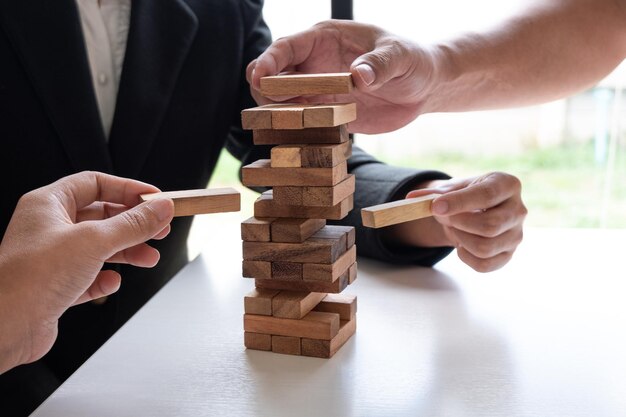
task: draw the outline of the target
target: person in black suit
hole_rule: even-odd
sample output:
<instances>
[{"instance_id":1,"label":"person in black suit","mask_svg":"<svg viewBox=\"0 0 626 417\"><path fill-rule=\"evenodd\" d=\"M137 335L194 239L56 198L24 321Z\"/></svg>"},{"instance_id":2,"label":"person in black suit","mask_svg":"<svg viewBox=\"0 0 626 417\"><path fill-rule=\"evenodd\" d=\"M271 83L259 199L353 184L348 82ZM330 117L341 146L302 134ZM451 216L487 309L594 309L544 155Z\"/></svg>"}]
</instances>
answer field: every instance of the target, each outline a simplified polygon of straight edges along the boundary
<instances>
[{"instance_id":1,"label":"person in black suit","mask_svg":"<svg viewBox=\"0 0 626 417\"><path fill-rule=\"evenodd\" d=\"M0 1L0 136L3 148L0 161L6 179L0 204L0 230L3 235L20 195L82 170L99 171L146 182L166 191L206 187L223 147L245 164L269 156L269 147L253 146L250 133L241 130L240 110L256 106L246 80L246 65L268 48L272 37L262 17L262 0L133 0L114 110L110 124L104 119L99 83L106 85L108 79L94 72L94 58L82 7L91 7L86 0L35 0L13 1ZM100 303L88 303L71 309L60 319L58 340L43 359L14 369L0 376L0 414L26 415L75 370L176 273L187 263L186 241L192 218L174 218L168 238L153 243L161 254L161 262L150 271L125 264L116 268L125 279L119 291ZM360 208L404 197L408 192L450 179L443 172L390 167L356 148L348 166L357 179L354 211L344 221L356 226L359 254L391 262L433 265L458 245L438 226L428 221L416 224L410 235L362 229L357 214ZM519 180L504 173L494 173L466 183L445 197L456 209L455 213L477 226L506 214L509 221L501 223L499 236L476 235L483 252L465 261L476 269L487 271L501 266L509 260L522 236L522 224L526 211L521 199ZM484 207L467 206L464 202L477 200L469 197L483 194L486 188L498 197L481 203ZM114 0L100 0L100 8Z\"/></svg>"}]
</instances>

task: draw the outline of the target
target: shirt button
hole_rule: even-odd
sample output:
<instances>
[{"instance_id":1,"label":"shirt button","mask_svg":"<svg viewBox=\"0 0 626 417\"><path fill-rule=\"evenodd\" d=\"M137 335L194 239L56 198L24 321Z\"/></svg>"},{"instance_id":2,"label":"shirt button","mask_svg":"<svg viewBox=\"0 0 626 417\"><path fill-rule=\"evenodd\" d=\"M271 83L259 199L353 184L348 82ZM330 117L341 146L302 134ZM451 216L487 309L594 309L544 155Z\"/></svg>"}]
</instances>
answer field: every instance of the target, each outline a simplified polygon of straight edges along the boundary
<instances>
[{"instance_id":1,"label":"shirt button","mask_svg":"<svg viewBox=\"0 0 626 417\"><path fill-rule=\"evenodd\" d=\"M107 75L104 73L99 73L98 77L98 81L101 85L105 85L107 83L108 79Z\"/></svg>"}]
</instances>

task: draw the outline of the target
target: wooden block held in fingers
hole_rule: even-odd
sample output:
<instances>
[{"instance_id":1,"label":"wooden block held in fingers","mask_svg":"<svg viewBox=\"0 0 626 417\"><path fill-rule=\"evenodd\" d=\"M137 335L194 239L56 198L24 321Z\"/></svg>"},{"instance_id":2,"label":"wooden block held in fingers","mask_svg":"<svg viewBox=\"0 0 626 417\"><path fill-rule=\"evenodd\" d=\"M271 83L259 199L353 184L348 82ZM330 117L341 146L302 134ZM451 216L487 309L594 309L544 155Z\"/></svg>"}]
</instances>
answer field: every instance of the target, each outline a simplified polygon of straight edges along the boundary
<instances>
[{"instance_id":1,"label":"wooden block held in fingers","mask_svg":"<svg viewBox=\"0 0 626 417\"><path fill-rule=\"evenodd\" d=\"M243 277L247 278L272 279L272 263L267 261L252 261L244 260L242 263L242 273Z\"/></svg>"},{"instance_id":2,"label":"wooden block held in fingers","mask_svg":"<svg viewBox=\"0 0 626 417\"><path fill-rule=\"evenodd\" d=\"M249 332L284 336L303 337L315 339L331 340L338 333L340 321L338 314L312 311L299 320L248 314L244 314L244 331Z\"/></svg>"},{"instance_id":3,"label":"wooden block held in fingers","mask_svg":"<svg viewBox=\"0 0 626 417\"><path fill-rule=\"evenodd\" d=\"M433 200L441 195L439 194L429 194L429 195L390 202L362 209L361 212L363 225L367 227L378 228L419 219L431 216L431 205Z\"/></svg>"},{"instance_id":4,"label":"wooden block held in fingers","mask_svg":"<svg viewBox=\"0 0 626 417\"><path fill-rule=\"evenodd\" d=\"M254 278L265 279L276 279L283 280L298 281L302 280L303 276L303 264L294 262L271 262L271 277L263 277L259 276Z\"/></svg>"},{"instance_id":5,"label":"wooden block held in fingers","mask_svg":"<svg viewBox=\"0 0 626 417\"><path fill-rule=\"evenodd\" d=\"M245 241L263 241L267 242L271 241L271 224L276 219L270 218L260 218L252 217L241 223L241 238Z\"/></svg>"},{"instance_id":6,"label":"wooden block held in fingers","mask_svg":"<svg viewBox=\"0 0 626 417\"><path fill-rule=\"evenodd\" d=\"M215 188L213 189L185 190L181 191L174 191L145 194L140 196L142 201L147 201L160 198L168 198L173 200L174 204L174 216L189 216L198 214L202 214L240 211L240 194L234 188Z\"/></svg>"},{"instance_id":7,"label":"wooden block held in fingers","mask_svg":"<svg viewBox=\"0 0 626 417\"><path fill-rule=\"evenodd\" d=\"M255 216L263 217L271 215L276 217L301 218L310 218L339 220L345 218L353 207L353 196L351 195L336 205L331 207L302 206L277 204L273 199L271 190L262 194L256 201L254 205L254 212Z\"/></svg>"},{"instance_id":8,"label":"wooden block held in fingers","mask_svg":"<svg viewBox=\"0 0 626 417\"><path fill-rule=\"evenodd\" d=\"M275 353L297 355L301 355L301 337L285 336L271 336L271 350Z\"/></svg>"},{"instance_id":9,"label":"wooden block held in fingers","mask_svg":"<svg viewBox=\"0 0 626 417\"><path fill-rule=\"evenodd\" d=\"M242 168L242 183L247 186L332 186L338 184L347 177L347 164L344 162L332 168L271 168L270 164L270 160L259 160Z\"/></svg>"},{"instance_id":10,"label":"wooden block held in fingers","mask_svg":"<svg viewBox=\"0 0 626 417\"><path fill-rule=\"evenodd\" d=\"M272 351L272 336L268 334L254 333L248 332L244 332L244 344L246 348L255 350Z\"/></svg>"},{"instance_id":11,"label":"wooden block held in fingers","mask_svg":"<svg viewBox=\"0 0 626 417\"><path fill-rule=\"evenodd\" d=\"M356 245L353 245L348 251L339 257L337 261L331 264L306 263L302 264L302 279L309 281L316 281L333 282L342 275L344 275L356 261ZM256 276L254 278L265 279L265 277L260 276Z\"/></svg>"},{"instance_id":12,"label":"wooden block held in fingers","mask_svg":"<svg viewBox=\"0 0 626 417\"><path fill-rule=\"evenodd\" d=\"M271 224L271 231L272 237L271 241L275 242L300 243L307 239L326 225L326 221L324 219L306 218L278 218Z\"/></svg>"},{"instance_id":13,"label":"wooden block held in fingers","mask_svg":"<svg viewBox=\"0 0 626 417\"><path fill-rule=\"evenodd\" d=\"M301 319L307 314L318 304L325 298L326 294L324 293L297 291L282 291L272 298L272 316L277 317L295 319Z\"/></svg>"},{"instance_id":14,"label":"wooden block held in fingers","mask_svg":"<svg viewBox=\"0 0 626 417\"><path fill-rule=\"evenodd\" d=\"M349 94L352 90L354 86L350 72L343 73L298 74L291 74L262 77L260 81L260 88L261 94L268 97L285 96L315 95L320 94Z\"/></svg>"},{"instance_id":15,"label":"wooden block held in fingers","mask_svg":"<svg viewBox=\"0 0 626 417\"><path fill-rule=\"evenodd\" d=\"M349 123L356 120L356 103L338 103L336 104L330 104L311 106L303 109L303 127L306 128L327 127L331 127Z\"/></svg>"},{"instance_id":16,"label":"wooden block held in fingers","mask_svg":"<svg viewBox=\"0 0 626 417\"><path fill-rule=\"evenodd\" d=\"M346 251L345 244L346 239L317 239L312 237L301 243L259 242L243 242L243 256L244 260L277 262L316 263L333 263Z\"/></svg>"},{"instance_id":17,"label":"wooden block held in fingers","mask_svg":"<svg viewBox=\"0 0 626 417\"><path fill-rule=\"evenodd\" d=\"M244 297L244 310L246 314L262 315L271 316L272 314L272 298L277 295L279 291L256 288Z\"/></svg>"},{"instance_id":18,"label":"wooden block held in fingers","mask_svg":"<svg viewBox=\"0 0 626 417\"><path fill-rule=\"evenodd\" d=\"M332 294L328 294L319 304L315 306L314 311L322 311L340 314L340 320L345 321L351 320L356 316L357 308L357 297L353 295Z\"/></svg>"},{"instance_id":19,"label":"wooden block held in fingers","mask_svg":"<svg viewBox=\"0 0 626 417\"><path fill-rule=\"evenodd\" d=\"M356 331L356 317L348 321L342 321L340 329L337 335L329 341L316 339L302 338L301 343L301 355L306 356L325 358L330 358L343 346Z\"/></svg>"},{"instance_id":20,"label":"wooden block held in fingers","mask_svg":"<svg viewBox=\"0 0 626 417\"><path fill-rule=\"evenodd\" d=\"M255 287L262 289L267 289L291 291L305 291L331 293L341 293L349 284L349 280L350 278L349 271L347 271L334 281L333 282L313 281L288 281L273 279L266 280L264 279L255 279Z\"/></svg>"},{"instance_id":21,"label":"wooden block held in fingers","mask_svg":"<svg viewBox=\"0 0 626 417\"><path fill-rule=\"evenodd\" d=\"M274 200L277 204L286 205L298 205L316 207L333 207L355 193L355 176L351 173L347 178L335 186L319 187L295 187L297 186L274 187L272 191Z\"/></svg>"},{"instance_id":22,"label":"wooden block held in fingers","mask_svg":"<svg viewBox=\"0 0 626 417\"><path fill-rule=\"evenodd\" d=\"M253 131L253 141L255 145L272 145L295 144L337 144L349 141L349 135L346 124L335 127L321 128L278 130L268 129L257 129Z\"/></svg>"}]
</instances>

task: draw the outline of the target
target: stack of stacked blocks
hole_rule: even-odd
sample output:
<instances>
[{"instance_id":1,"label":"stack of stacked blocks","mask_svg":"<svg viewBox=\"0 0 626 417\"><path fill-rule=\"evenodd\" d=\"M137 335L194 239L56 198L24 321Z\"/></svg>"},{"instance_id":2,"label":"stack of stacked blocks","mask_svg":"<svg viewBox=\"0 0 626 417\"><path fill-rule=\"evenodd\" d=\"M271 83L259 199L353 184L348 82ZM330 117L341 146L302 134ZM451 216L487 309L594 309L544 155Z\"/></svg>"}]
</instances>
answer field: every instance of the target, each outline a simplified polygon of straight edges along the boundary
<instances>
[{"instance_id":1,"label":"stack of stacked blocks","mask_svg":"<svg viewBox=\"0 0 626 417\"><path fill-rule=\"evenodd\" d=\"M241 224L243 247L243 277L255 279L255 289L244 298L244 338L246 348L288 354L329 358L356 332L356 297L339 294L356 279L356 255L354 227L327 225L325 221L343 219L353 207L355 177L347 173L347 159L352 153L346 124L356 119L356 103L328 104L274 104L243 110L242 127L253 130L254 144L273 145L270 160L260 160L242 168L242 184L252 187L273 187L258 198L254 206L254 216ZM261 92L267 96L296 96L320 94L345 94L352 90L352 79L348 74L327 74L267 77L261 80Z\"/></svg>"}]
</instances>

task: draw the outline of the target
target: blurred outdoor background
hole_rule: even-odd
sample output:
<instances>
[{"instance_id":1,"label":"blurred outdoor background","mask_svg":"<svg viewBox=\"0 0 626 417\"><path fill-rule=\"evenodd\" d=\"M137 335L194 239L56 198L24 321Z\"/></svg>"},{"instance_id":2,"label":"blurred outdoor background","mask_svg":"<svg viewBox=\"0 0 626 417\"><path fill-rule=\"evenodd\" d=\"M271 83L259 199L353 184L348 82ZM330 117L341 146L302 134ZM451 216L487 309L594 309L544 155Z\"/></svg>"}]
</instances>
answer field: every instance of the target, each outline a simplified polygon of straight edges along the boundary
<instances>
[{"instance_id":1,"label":"blurred outdoor background","mask_svg":"<svg viewBox=\"0 0 626 417\"><path fill-rule=\"evenodd\" d=\"M621 122L626 116L622 89L626 74L625 69L618 69L594 88L573 97L544 105L508 110L424 115L400 131L382 135L358 135L355 143L387 163L410 167L439 169L455 176L470 176L496 170L510 172L523 181L523 198L529 210L526 225L532 227L626 228L626 143ZM387 0L383 2L371 0L354 0L354 20L375 24L412 40L425 43L446 39L468 31L487 29L529 2L519 0L496 2L486 0L464 1L460 0L418 1ZM266 0L264 14L275 39L300 31L330 17L330 0ZM210 187L233 186L242 190L242 219L250 217L255 194L241 187L237 175L240 164L225 152Z\"/></svg>"}]
</instances>

